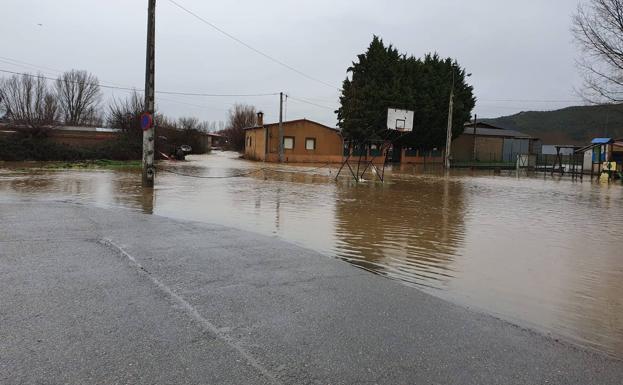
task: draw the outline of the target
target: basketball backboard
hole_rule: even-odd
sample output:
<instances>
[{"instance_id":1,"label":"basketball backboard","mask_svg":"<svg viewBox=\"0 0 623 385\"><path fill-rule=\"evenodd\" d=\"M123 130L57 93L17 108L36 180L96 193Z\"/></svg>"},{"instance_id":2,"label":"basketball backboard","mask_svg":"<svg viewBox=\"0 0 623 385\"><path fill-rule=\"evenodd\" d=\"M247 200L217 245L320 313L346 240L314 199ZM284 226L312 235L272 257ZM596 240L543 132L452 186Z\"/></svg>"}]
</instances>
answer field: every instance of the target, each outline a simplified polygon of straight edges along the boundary
<instances>
[{"instance_id":1,"label":"basketball backboard","mask_svg":"<svg viewBox=\"0 0 623 385\"><path fill-rule=\"evenodd\" d=\"M404 132L411 132L413 129L414 111L404 110L389 108L387 116L387 130L394 130Z\"/></svg>"}]
</instances>

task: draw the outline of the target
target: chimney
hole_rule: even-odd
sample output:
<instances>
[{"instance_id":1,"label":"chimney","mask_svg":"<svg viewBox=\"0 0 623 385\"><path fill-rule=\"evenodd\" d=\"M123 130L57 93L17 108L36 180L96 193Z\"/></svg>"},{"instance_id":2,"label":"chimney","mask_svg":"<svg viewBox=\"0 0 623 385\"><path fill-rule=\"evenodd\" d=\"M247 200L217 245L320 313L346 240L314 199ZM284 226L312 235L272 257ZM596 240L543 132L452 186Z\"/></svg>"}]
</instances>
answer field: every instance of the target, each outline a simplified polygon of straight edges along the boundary
<instances>
[{"instance_id":1,"label":"chimney","mask_svg":"<svg viewBox=\"0 0 623 385\"><path fill-rule=\"evenodd\" d=\"M260 111L260 112L257 113L257 126L259 127L263 127L264 125L263 119L264 113Z\"/></svg>"}]
</instances>

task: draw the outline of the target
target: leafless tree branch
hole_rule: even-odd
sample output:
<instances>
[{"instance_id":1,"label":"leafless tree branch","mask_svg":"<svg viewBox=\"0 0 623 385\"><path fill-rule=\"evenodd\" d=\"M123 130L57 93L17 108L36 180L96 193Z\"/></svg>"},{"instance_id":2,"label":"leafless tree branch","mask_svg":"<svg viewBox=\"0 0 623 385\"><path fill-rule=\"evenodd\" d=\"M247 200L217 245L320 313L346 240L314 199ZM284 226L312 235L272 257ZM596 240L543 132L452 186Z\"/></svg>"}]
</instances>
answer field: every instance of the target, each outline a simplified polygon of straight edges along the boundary
<instances>
[{"instance_id":1,"label":"leafless tree branch","mask_svg":"<svg viewBox=\"0 0 623 385\"><path fill-rule=\"evenodd\" d=\"M99 82L97 77L84 71L72 70L62 74L56 81L55 86L56 94L63 116L66 125L80 126L87 125L92 125L101 121L99 108L101 97Z\"/></svg>"},{"instance_id":2,"label":"leafless tree branch","mask_svg":"<svg viewBox=\"0 0 623 385\"><path fill-rule=\"evenodd\" d=\"M255 107L243 104L235 104L231 110L230 108L227 125L223 133L227 139L228 143L232 150L240 151L244 150L245 138L245 134L244 129L257 125L257 119Z\"/></svg>"},{"instance_id":3,"label":"leafless tree branch","mask_svg":"<svg viewBox=\"0 0 623 385\"><path fill-rule=\"evenodd\" d=\"M33 136L45 135L47 131L58 123L59 113L59 107L56 99L53 93L47 85L46 80L42 75L23 74L23 75L14 75L7 79L0 80L0 97L2 109L11 123L17 128L26 133Z\"/></svg>"},{"instance_id":4,"label":"leafless tree branch","mask_svg":"<svg viewBox=\"0 0 623 385\"><path fill-rule=\"evenodd\" d=\"M577 62L585 77L584 92L585 99L598 103L608 102L613 103L623 102L623 0L592 0L588 5L579 5L577 13L574 18L572 31L583 52L583 57Z\"/></svg>"}]
</instances>

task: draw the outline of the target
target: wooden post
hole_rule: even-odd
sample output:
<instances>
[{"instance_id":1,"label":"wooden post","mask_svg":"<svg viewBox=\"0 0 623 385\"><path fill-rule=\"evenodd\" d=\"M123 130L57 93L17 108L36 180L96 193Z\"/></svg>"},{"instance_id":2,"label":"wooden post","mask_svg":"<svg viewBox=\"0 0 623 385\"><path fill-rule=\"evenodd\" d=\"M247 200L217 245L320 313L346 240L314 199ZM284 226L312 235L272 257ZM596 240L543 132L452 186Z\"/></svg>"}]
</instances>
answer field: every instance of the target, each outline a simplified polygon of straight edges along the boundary
<instances>
[{"instance_id":1,"label":"wooden post","mask_svg":"<svg viewBox=\"0 0 623 385\"><path fill-rule=\"evenodd\" d=\"M146 67L145 88L145 103L144 107L146 112L153 116L155 108L155 14L156 0L148 0L148 14L147 37ZM155 130L153 122L150 127L143 131L143 153L142 164L143 168L142 179L142 185L145 187L153 187L155 179L154 154L155 150Z\"/></svg>"},{"instance_id":2,"label":"wooden post","mask_svg":"<svg viewBox=\"0 0 623 385\"><path fill-rule=\"evenodd\" d=\"M454 73L453 75L453 82L451 91L450 96L448 116L448 120L447 133L445 153L444 154L445 158L444 162L444 166L448 171L451 166L450 158L451 160L451 151L452 129L453 108L454 90Z\"/></svg>"},{"instance_id":3,"label":"wooden post","mask_svg":"<svg viewBox=\"0 0 623 385\"><path fill-rule=\"evenodd\" d=\"M285 157L284 156L284 138L283 117L283 92L280 92L280 101L279 122L279 162L284 162Z\"/></svg>"},{"instance_id":4,"label":"wooden post","mask_svg":"<svg viewBox=\"0 0 623 385\"><path fill-rule=\"evenodd\" d=\"M475 113L474 118L473 136L473 140L472 159L472 163L475 163L476 159L476 148L477 128L477 116Z\"/></svg>"}]
</instances>

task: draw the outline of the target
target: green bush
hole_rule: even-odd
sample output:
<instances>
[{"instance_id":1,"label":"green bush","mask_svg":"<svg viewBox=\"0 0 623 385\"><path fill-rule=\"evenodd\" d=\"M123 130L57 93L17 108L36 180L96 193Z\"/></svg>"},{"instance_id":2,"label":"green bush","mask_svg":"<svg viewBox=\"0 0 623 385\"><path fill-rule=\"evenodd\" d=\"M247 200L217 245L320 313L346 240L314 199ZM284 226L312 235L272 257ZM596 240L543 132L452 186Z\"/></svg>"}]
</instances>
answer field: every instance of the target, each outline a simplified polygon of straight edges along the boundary
<instances>
[{"instance_id":1,"label":"green bush","mask_svg":"<svg viewBox=\"0 0 623 385\"><path fill-rule=\"evenodd\" d=\"M63 144L56 143L46 138L29 137L25 137L18 135L13 135L6 137L0 137L0 160L9 161L23 161L27 160L40 161L73 161L103 159L116 160L120 160L124 161L141 159L142 155L142 143L130 139L123 136L115 140L107 141L92 147L75 147Z\"/></svg>"}]
</instances>

